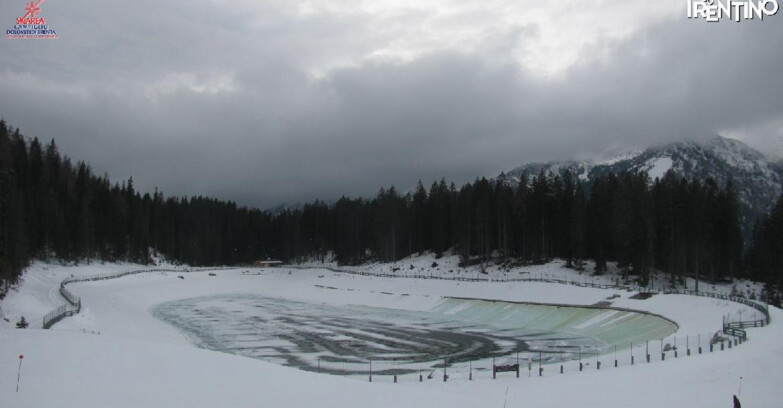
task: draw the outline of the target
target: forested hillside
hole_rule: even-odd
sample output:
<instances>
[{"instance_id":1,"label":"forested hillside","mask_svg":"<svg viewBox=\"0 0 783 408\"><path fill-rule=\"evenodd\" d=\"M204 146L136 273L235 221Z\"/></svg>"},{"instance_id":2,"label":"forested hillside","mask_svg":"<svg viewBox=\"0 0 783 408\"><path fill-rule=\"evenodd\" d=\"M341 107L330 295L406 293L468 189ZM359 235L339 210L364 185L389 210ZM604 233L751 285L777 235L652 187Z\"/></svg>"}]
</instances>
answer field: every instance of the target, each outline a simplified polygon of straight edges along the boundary
<instances>
[{"instance_id":1,"label":"forested hillside","mask_svg":"<svg viewBox=\"0 0 783 408\"><path fill-rule=\"evenodd\" d=\"M201 197L185 198L171 197L165 198L161 192L139 192L134 189L132 179L113 185L107 177L95 175L85 162L74 163L59 153L54 140L44 145L38 139L26 140L17 129L11 131L4 122L0 122L0 241L2 277L12 282L31 258L54 258L74 262L94 259L146 263L151 261L152 252L162 253L171 260L197 265L237 264L275 253L273 243L276 235L271 216L263 211L238 207L234 203Z\"/></svg>"},{"instance_id":2,"label":"forested hillside","mask_svg":"<svg viewBox=\"0 0 783 408\"><path fill-rule=\"evenodd\" d=\"M776 283L781 276L760 265L769 260L768 239L770 227L759 227L751 252L754 262L743 263L743 248L736 195L731 181L722 189L712 180L689 180L670 173L652 183L645 172L626 172L594 178L588 190L571 174L540 174L511 184L502 177L492 182L482 178L458 188L442 179L427 188L420 182L413 193L401 194L393 187L381 189L374 199L342 198L331 206L319 201L275 214L214 199L165 197L162 192L137 192L131 179L113 185L107 177L94 174L86 162L73 163L59 152L54 140L43 145L38 139L26 140L20 132L0 122L0 266L5 283L15 282L31 258L55 258L70 262L101 260L149 263L156 252L173 261L197 265L223 265L246 264L258 259L277 258L287 261L323 257L331 252L341 264L356 264L371 260L394 261L425 250L440 254L450 249L460 254L464 263L509 262L545 262L556 257L566 259L569 266L580 268L585 260L594 260L599 274L611 260L644 283L653 269L669 272L673 283L689 275L705 280L748 277Z\"/></svg>"}]
</instances>

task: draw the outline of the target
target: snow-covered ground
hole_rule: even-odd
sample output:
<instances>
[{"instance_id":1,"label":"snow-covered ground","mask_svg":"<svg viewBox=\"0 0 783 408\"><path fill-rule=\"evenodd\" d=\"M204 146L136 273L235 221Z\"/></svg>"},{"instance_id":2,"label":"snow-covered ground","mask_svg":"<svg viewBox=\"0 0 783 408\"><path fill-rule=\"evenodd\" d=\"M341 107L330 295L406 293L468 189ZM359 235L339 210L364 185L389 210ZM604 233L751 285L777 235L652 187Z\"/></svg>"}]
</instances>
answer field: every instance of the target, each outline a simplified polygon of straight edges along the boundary
<instances>
[{"instance_id":1,"label":"snow-covered ground","mask_svg":"<svg viewBox=\"0 0 783 408\"><path fill-rule=\"evenodd\" d=\"M72 284L67 287L83 299L83 312L57 323L52 330L39 330L42 315L64 302L56 291L62 278L140 268L136 265L100 265L68 267L36 263L25 273L24 282L0 303L7 321L0 321L0 387L3 407L76 406L84 407L259 406L452 406L571 406L592 407L729 406L742 381L741 402L746 406L776 406L781 396L779 384L783 368L783 331L779 323L783 312L772 307L772 325L747 331L751 340L733 349L708 353L706 338L720 329L724 315L745 319L759 312L740 304L716 299L679 295L657 295L645 300L631 299L635 292L587 288L547 283L486 281L476 282L368 277L332 272L327 270L239 269L212 272L162 272L127 276L119 279ZM678 359L670 351L661 363L658 342L651 342L652 364L644 362L644 346L634 346L635 365L630 365L630 350L620 351L620 368L613 368L613 354L585 359L585 372L579 372L577 361L564 362L565 374L559 374L559 361L544 367L544 375L538 378L536 369L518 379L506 372L493 381L489 371L473 370L473 381L468 381L470 367L458 363L448 369L450 381L443 383L441 372L419 384L417 376L407 376L395 385L389 376L376 376L370 384L365 377L318 374L260 360L196 348L179 329L154 317L152 311L161 304L183 299L238 295L307 303L326 308L361 307L383 308L411 312L432 312L444 308L444 297L581 305L603 304L654 313L677 323ZM434 258L422 256L392 264L374 264L364 269L381 272L479 275L476 269L466 271L457 267L455 257ZM490 276L540 276L614 281L614 276L593 277L553 264L522 268L490 268ZM23 314L36 329L16 330L12 324ZM579 328L613 320L612 315L596 316ZM705 354L697 355L693 340L701 334ZM20 353L24 354L19 391L15 392ZM693 354L686 358L683 344L687 335ZM715 286L716 291L731 292L732 285ZM743 282L746 291L757 291L759 287ZM458 316L461 307L448 309ZM600 371L596 369L596 361L604 362Z\"/></svg>"}]
</instances>

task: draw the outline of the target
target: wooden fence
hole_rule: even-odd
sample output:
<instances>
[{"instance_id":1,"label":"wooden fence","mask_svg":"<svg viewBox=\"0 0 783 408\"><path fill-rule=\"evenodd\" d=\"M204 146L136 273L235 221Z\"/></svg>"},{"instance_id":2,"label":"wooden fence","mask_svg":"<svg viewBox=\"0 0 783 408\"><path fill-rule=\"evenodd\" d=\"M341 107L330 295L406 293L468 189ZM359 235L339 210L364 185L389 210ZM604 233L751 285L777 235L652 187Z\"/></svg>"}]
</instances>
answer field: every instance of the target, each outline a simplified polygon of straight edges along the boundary
<instances>
[{"instance_id":1,"label":"wooden fence","mask_svg":"<svg viewBox=\"0 0 783 408\"><path fill-rule=\"evenodd\" d=\"M233 268L223 267L221 268L196 268L183 270L162 268L154 269L143 269L86 276L69 277L61 281L59 292L68 303L59 306L46 314L43 319L43 329L48 329L61 320L66 317L78 314L81 310L81 299L66 288L68 284L80 282L86 282L103 280L120 278L126 276L143 273L164 272L170 272L185 273L193 271L198 272L212 270L235 269Z\"/></svg>"},{"instance_id":2,"label":"wooden fence","mask_svg":"<svg viewBox=\"0 0 783 408\"><path fill-rule=\"evenodd\" d=\"M553 283L583 287L634 291L651 294L679 294L715 298L743 304L760 311L764 315L763 319L728 323L724 321L723 328L723 333L747 340L747 334L744 329L750 327L762 327L770 323L770 317L767 304L742 297L709 292L705 292L682 289L672 289L625 285L597 283L586 281L539 277L521 278L495 277L451 277L420 274L405 274L375 273L322 266L317 267L299 266L286 266L295 269L324 269L337 273L388 278L428 279L464 281L471 282L532 282ZM81 312L81 299L66 289L67 284L79 282L85 282L119 278L142 273L165 272L171 272L184 273L194 271L201 271L235 269L230 267L217 268L190 269L182 270L164 268L156 269L141 269L137 270L78 277L70 277L63 280L60 285L60 293L68 302L49 312L43 319L43 328L47 329L65 317Z\"/></svg>"},{"instance_id":3,"label":"wooden fence","mask_svg":"<svg viewBox=\"0 0 783 408\"><path fill-rule=\"evenodd\" d=\"M738 296L734 296L717 293L697 291L685 289L673 289L626 285L598 283L586 281L539 277L519 278L497 277L450 277L421 274L405 274L375 273L327 267L287 266L296 269L325 269L337 273L343 273L356 275L389 278L432 279L441 280L450 280L474 282L532 282L553 283L583 287L635 291L648 294L678 294L714 298L740 303L760 311L763 315L763 319L728 323L724 321L723 328L723 333L747 340L747 334L744 329L750 327L763 327L771 322L768 306L762 302Z\"/></svg>"}]
</instances>

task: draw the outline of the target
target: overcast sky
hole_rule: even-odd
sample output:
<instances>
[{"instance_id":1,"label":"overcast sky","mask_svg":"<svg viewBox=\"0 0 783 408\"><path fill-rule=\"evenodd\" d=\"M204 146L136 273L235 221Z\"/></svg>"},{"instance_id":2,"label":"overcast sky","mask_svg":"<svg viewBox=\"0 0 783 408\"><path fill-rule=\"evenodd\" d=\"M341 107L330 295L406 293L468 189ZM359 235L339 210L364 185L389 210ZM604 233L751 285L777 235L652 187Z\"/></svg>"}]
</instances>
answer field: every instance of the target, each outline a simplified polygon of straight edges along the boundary
<instances>
[{"instance_id":1,"label":"overcast sky","mask_svg":"<svg viewBox=\"0 0 783 408\"><path fill-rule=\"evenodd\" d=\"M167 195L206 195L264 208L284 203L374 195L381 186L395 185L401 190L411 190L419 178L427 185L441 177L461 183L483 176L492 176L526 162L599 156L608 151L685 139L702 139L717 134L738 138L777 159L783 155L783 12L760 21L710 23L686 18L686 0L559 1L431 0L315 0L108 1L46 0L39 15L61 36L57 41L0 39L0 115L30 138L55 139L62 153L91 164L94 171L118 182L133 175L136 188L147 192L158 186ZM24 12L25 0L1 0L0 26L8 30Z\"/></svg>"}]
</instances>

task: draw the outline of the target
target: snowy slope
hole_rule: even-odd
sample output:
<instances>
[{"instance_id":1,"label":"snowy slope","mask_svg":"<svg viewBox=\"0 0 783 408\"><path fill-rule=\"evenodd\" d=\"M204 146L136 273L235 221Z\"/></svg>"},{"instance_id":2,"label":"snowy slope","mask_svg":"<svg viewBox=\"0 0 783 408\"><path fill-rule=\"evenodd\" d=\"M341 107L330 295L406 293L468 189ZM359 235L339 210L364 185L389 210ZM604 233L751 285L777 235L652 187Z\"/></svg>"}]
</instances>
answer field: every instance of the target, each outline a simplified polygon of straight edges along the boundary
<instances>
[{"instance_id":1,"label":"snowy slope","mask_svg":"<svg viewBox=\"0 0 783 408\"><path fill-rule=\"evenodd\" d=\"M160 407L333 406L337 407L438 406L457 407L503 405L508 387L506 406L658 407L663 406L728 406L743 377L741 400L747 406L775 406L779 399L779 381L783 359L781 311L772 309L772 326L749 330L750 341L731 350L640 364L642 350L635 349L637 364L631 366L624 361L615 370L604 357L604 369L595 370L595 360L586 361L588 370L579 374L573 361L561 376L555 367L545 367L544 377L504 375L493 381L489 372L475 372L474 382L468 381L466 367L454 367L450 381L406 379L395 385L389 377L378 377L370 384L363 378L320 375L246 358L194 348L178 330L154 318L149 310L161 302L207 295L243 293L333 305L364 305L405 310L431 310L445 296L588 305L613 297L613 306L650 311L674 320L679 326L678 335L712 333L720 328L722 315L755 312L745 306L720 300L679 295L658 295L646 300L631 299L632 292L583 288L544 283L468 282L367 277L334 273L324 270L224 270L211 277L205 272L182 272L184 280L171 273L154 273L68 286L83 298L85 312L57 324L53 330L14 330L6 323L0 331L0 343L5 351L0 357L0 387L3 391L3 407L75 406L86 407ZM31 320L40 318L34 301L27 305L26 297L46 298L51 289L27 274L18 294L3 301L2 308L28 314ZM556 263L510 273L559 275L575 273ZM87 273L79 267L46 267L51 279ZM25 354L19 393L15 393L18 354ZM431 263L431 257L410 262ZM607 324L613 317L604 316Z\"/></svg>"},{"instance_id":2,"label":"snowy slope","mask_svg":"<svg viewBox=\"0 0 783 408\"><path fill-rule=\"evenodd\" d=\"M733 181L739 199L744 220L743 227L747 238L756 219L770 210L783 191L783 166L771 162L760 152L736 140L715 136L707 141L699 143L690 141L629 151L602 161L593 161L589 160L525 164L505 173L509 180L518 180L523 173L529 176L537 175L542 169L545 173L561 174L567 170L578 176L579 180L588 184L592 178L610 173L619 173L625 171L644 171L649 174L651 181L671 170L678 176L701 180L714 179L721 187L729 180Z\"/></svg>"}]
</instances>

